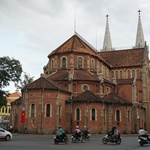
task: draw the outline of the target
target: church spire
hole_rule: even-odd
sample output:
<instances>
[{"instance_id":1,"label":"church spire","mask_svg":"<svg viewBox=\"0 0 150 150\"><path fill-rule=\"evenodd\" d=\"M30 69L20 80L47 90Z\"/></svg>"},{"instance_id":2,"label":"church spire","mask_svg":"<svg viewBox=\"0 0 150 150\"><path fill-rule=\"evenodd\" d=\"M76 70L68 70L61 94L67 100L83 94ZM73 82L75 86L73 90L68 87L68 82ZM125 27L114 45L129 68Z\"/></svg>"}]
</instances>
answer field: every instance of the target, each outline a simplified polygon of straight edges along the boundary
<instances>
[{"instance_id":1,"label":"church spire","mask_svg":"<svg viewBox=\"0 0 150 150\"><path fill-rule=\"evenodd\" d=\"M136 42L135 47L138 48L146 46L145 45L144 37L142 25L141 20L141 14L140 16L141 10L139 10L138 13L139 13L138 24L137 31Z\"/></svg>"},{"instance_id":2,"label":"church spire","mask_svg":"<svg viewBox=\"0 0 150 150\"><path fill-rule=\"evenodd\" d=\"M106 26L104 38L103 49L103 51L108 51L112 50L112 46L110 34L109 27L108 19L109 15L107 13L106 18Z\"/></svg>"}]
</instances>

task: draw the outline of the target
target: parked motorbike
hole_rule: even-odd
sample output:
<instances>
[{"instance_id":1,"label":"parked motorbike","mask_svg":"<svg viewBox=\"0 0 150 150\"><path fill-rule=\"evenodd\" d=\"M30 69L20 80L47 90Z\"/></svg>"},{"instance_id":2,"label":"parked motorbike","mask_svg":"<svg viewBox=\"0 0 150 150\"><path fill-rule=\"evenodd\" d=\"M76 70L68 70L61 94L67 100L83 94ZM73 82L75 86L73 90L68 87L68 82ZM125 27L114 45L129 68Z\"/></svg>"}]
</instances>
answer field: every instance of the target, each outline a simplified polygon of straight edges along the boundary
<instances>
[{"instance_id":1,"label":"parked motorbike","mask_svg":"<svg viewBox=\"0 0 150 150\"><path fill-rule=\"evenodd\" d=\"M83 136L83 133L79 133L78 137L76 134L72 134L71 138L73 143L76 143L78 141L83 143L85 140Z\"/></svg>"},{"instance_id":2,"label":"parked motorbike","mask_svg":"<svg viewBox=\"0 0 150 150\"><path fill-rule=\"evenodd\" d=\"M85 130L87 131L83 131L83 138L86 140L90 140L91 134L90 135L90 130Z\"/></svg>"},{"instance_id":3,"label":"parked motorbike","mask_svg":"<svg viewBox=\"0 0 150 150\"><path fill-rule=\"evenodd\" d=\"M108 142L112 143L121 144L121 140L122 142L120 135L120 134L114 137L113 137L108 134L107 134L102 138L102 142L105 144L109 143Z\"/></svg>"},{"instance_id":4,"label":"parked motorbike","mask_svg":"<svg viewBox=\"0 0 150 150\"><path fill-rule=\"evenodd\" d=\"M54 135L54 142L56 145L61 142L61 143L64 142L66 144L68 144L68 138L66 134L64 132L62 136L63 137L59 137L56 135Z\"/></svg>"},{"instance_id":5,"label":"parked motorbike","mask_svg":"<svg viewBox=\"0 0 150 150\"><path fill-rule=\"evenodd\" d=\"M150 139L147 139L147 137L139 136L138 137L138 141L140 145L140 146L144 146L146 144L150 144Z\"/></svg>"}]
</instances>

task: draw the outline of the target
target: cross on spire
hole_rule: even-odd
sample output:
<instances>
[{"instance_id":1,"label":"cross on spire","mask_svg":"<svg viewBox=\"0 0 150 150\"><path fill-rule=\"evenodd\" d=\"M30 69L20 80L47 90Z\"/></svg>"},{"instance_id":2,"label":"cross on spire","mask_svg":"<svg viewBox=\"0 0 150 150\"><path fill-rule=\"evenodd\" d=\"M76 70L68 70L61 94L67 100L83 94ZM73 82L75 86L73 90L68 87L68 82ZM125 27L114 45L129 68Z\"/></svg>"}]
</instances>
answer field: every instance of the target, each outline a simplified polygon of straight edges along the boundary
<instances>
[{"instance_id":1,"label":"cross on spire","mask_svg":"<svg viewBox=\"0 0 150 150\"><path fill-rule=\"evenodd\" d=\"M138 10L139 16L140 17L141 10Z\"/></svg>"},{"instance_id":2,"label":"cross on spire","mask_svg":"<svg viewBox=\"0 0 150 150\"><path fill-rule=\"evenodd\" d=\"M106 18L108 20L109 15L107 13Z\"/></svg>"}]
</instances>

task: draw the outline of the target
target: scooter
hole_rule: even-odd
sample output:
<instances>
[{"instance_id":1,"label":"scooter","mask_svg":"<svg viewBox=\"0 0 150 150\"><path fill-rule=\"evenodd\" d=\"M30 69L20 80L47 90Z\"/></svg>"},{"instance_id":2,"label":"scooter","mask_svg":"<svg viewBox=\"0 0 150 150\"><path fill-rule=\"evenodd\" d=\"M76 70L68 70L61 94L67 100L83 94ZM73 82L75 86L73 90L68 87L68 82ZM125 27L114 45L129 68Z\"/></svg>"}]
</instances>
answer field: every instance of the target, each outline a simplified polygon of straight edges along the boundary
<instances>
[{"instance_id":1,"label":"scooter","mask_svg":"<svg viewBox=\"0 0 150 150\"><path fill-rule=\"evenodd\" d=\"M138 136L138 141L140 145L140 146L144 146L146 144L150 144L150 139L146 139L148 138L143 136Z\"/></svg>"},{"instance_id":2,"label":"scooter","mask_svg":"<svg viewBox=\"0 0 150 150\"><path fill-rule=\"evenodd\" d=\"M83 133L80 133L79 136L78 136L74 134L72 134L71 138L73 143L76 143L78 141L84 143L85 140L83 136Z\"/></svg>"},{"instance_id":3,"label":"scooter","mask_svg":"<svg viewBox=\"0 0 150 150\"><path fill-rule=\"evenodd\" d=\"M122 140L121 139L120 134L114 137L108 135L110 134L106 134L102 139L102 142L105 144L109 143L108 142L112 143L121 144Z\"/></svg>"},{"instance_id":4,"label":"scooter","mask_svg":"<svg viewBox=\"0 0 150 150\"><path fill-rule=\"evenodd\" d=\"M83 138L86 140L90 140L91 134L90 135L90 130L86 130L88 131L84 131L83 134Z\"/></svg>"},{"instance_id":5,"label":"scooter","mask_svg":"<svg viewBox=\"0 0 150 150\"><path fill-rule=\"evenodd\" d=\"M62 137L64 138L59 137L56 135L54 135L54 142L56 145L61 142L63 143L64 142L66 144L68 144L68 138L66 134L64 133Z\"/></svg>"}]
</instances>

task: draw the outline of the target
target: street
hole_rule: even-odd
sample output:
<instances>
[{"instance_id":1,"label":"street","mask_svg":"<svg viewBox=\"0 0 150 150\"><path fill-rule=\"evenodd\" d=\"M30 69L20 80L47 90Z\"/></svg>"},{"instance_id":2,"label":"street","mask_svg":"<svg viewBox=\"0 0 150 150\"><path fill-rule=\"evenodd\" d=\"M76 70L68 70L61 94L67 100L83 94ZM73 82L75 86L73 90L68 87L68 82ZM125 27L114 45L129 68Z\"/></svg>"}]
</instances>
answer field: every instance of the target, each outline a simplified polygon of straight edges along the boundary
<instances>
[{"instance_id":1,"label":"street","mask_svg":"<svg viewBox=\"0 0 150 150\"><path fill-rule=\"evenodd\" d=\"M123 135L122 138L122 143L119 145L113 144L115 143L110 143L106 144L106 145L102 143L102 139L103 135L92 135L90 141L86 141L83 143L79 142L75 143L72 143L71 139L71 135L68 135L69 139L69 143L68 144L62 143L57 144L59 145L55 145L53 141L53 135L38 135L20 134L13 134L13 139L10 141L0 141L0 149L3 150L51 150L59 150L57 149L66 150L75 150L79 149L86 150L93 150L91 149L99 150L97 149L106 150L142 150L140 149L148 150L150 149L150 145L145 145L142 147L139 145L137 136L135 135Z\"/></svg>"}]
</instances>

